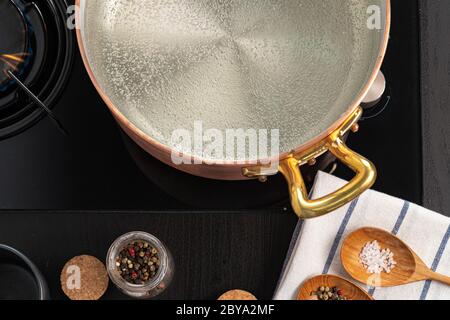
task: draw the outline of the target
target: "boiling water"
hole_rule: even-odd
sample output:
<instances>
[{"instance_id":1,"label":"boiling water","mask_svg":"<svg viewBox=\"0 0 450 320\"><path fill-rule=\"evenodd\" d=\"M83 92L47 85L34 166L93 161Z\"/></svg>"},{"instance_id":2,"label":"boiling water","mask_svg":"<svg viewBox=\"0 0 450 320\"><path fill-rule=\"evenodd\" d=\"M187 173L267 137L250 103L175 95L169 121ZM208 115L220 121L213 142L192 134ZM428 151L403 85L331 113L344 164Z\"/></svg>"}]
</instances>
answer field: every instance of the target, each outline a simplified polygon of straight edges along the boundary
<instances>
[{"instance_id":1,"label":"boiling water","mask_svg":"<svg viewBox=\"0 0 450 320\"><path fill-rule=\"evenodd\" d=\"M223 130L230 128L280 129L280 151L290 151L326 130L345 112L363 88L369 77L379 50L383 30L368 30L367 23L369 5L378 4L385 11L384 0L111 0L93 1L84 1L82 15L86 50L92 69L102 88L121 112L140 129L161 143L168 145L174 129L192 129L195 121L202 121L204 129L212 128Z\"/></svg>"}]
</instances>

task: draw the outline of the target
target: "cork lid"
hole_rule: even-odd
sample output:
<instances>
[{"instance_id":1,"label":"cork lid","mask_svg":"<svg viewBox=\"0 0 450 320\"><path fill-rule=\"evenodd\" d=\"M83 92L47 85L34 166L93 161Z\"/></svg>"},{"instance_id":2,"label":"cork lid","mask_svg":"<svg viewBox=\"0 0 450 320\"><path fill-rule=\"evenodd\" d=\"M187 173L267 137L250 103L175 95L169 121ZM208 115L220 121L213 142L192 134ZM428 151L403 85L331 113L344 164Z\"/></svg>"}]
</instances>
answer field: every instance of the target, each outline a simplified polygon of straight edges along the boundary
<instances>
[{"instance_id":1,"label":"cork lid","mask_svg":"<svg viewBox=\"0 0 450 320\"><path fill-rule=\"evenodd\" d=\"M66 263L61 273L60 280L62 289L67 296L72 300L99 300L107 290L109 279L105 266L102 262L93 256L81 255L73 258Z\"/></svg>"},{"instance_id":2,"label":"cork lid","mask_svg":"<svg viewBox=\"0 0 450 320\"><path fill-rule=\"evenodd\" d=\"M246 291L242 290L232 290L225 293L217 299L225 301L227 300L231 301L236 300L234 301L241 300L257 300L257 298L252 294Z\"/></svg>"}]
</instances>

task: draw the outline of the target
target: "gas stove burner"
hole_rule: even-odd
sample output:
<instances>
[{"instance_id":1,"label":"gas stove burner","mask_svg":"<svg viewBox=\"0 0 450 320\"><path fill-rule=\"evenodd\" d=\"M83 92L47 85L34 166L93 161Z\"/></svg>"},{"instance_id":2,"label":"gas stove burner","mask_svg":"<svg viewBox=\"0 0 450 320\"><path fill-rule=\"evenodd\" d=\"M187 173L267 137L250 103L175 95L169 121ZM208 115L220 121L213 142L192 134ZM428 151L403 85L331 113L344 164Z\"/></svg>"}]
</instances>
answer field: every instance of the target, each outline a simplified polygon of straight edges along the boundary
<instances>
[{"instance_id":1,"label":"gas stove burner","mask_svg":"<svg viewBox=\"0 0 450 320\"><path fill-rule=\"evenodd\" d=\"M36 41L33 25L38 22L33 14L28 13L36 8L33 3L26 3L21 0L0 0L0 37L2 40L0 46L0 108L13 101L16 95L14 91L18 88L15 82L7 72L13 72L16 76L21 78L26 77L31 68L34 55L33 48Z\"/></svg>"},{"instance_id":2,"label":"gas stove burner","mask_svg":"<svg viewBox=\"0 0 450 320\"><path fill-rule=\"evenodd\" d=\"M71 32L66 27L66 15L67 3L63 0L45 0L39 1L17 0L0 0L0 60L0 140L13 136L25 130L47 115L53 117L50 108L64 87L67 79L72 62L73 50L73 38Z\"/></svg>"},{"instance_id":3,"label":"gas stove burner","mask_svg":"<svg viewBox=\"0 0 450 320\"><path fill-rule=\"evenodd\" d=\"M27 24L20 8L11 0L0 2L0 71L0 92L6 91L11 80L6 71L9 70L16 72L23 70L22 65L23 67L31 55L28 51L28 31Z\"/></svg>"}]
</instances>

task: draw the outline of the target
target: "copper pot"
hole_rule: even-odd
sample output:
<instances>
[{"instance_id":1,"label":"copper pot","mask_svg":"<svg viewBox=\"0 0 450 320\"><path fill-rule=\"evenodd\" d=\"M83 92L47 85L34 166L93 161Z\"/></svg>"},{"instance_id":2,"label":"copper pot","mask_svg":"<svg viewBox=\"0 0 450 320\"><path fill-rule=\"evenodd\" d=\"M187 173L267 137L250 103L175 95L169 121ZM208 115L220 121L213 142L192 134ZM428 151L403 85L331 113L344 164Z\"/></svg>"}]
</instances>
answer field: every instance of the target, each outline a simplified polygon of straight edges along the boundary
<instances>
[{"instance_id":1,"label":"copper pot","mask_svg":"<svg viewBox=\"0 0 450 320\"><path fill-rule=\"evenodd\" d=\"M361 103L368 97L380 96L380 83L375 85L387 47L390 27L390 0L365 0L358 4L348 0L338 5L333 0L320 5L306 0L289 0L272 8L255 8L263 2L252 0L256 4L245 7L252 1L235 5L218 1L215 9L223 9L229 13L215 13L222 24L229 20L247 26L251 20L255 23L250 28L242 27L246 41L254 41L259 36L279 31L278 36L268 40L276 42L281 63L275 67L263 60L265 70L272 70L275 77L289 80L290 68L283 65L283 53L290 54L288 50L283 51L283 46L290 41L298 42L302 56L308 63L299 60L308 81L318 86L298 83L300 92L315 95L322 90L333 104L329 111L309 96L304 95L307 100L318 104L318 110L324 110L324 117L307 122L297 109L287 108L280 118L291 120L283 129L292 128L292 119L298 119L299 127L311 126L311 130L298 137L298 144L281 149L277 155L269 159L257 159L255 163L238 159L207 164L196 154L188 155L193 159L199 160L196 165L188 164L175 165L172 159L174 148L152 134L146 125L136 119L124 105L136 99L122 96L134 93L138 102L145 93L148 86L152 86L156 75L151 72L166 61L163 53L160 63L142 67L146 60L153 60L152 52L171 52L163 46L173 49L171 41L182 41L178 39L196 28L209 33L210 21L206 18L198 23L193 18L205 12L211 13L204 1L194 2L187 0L171 3L170 7L153 8L151 1L138 0L127 8L112 0L99 2L83 0L75 0L80 9L77 18L77 38L85 66L94 85L121 127L140 147L161 161L187 173L207 178L227 180L259 179L263 181L280 171L287 180L293 209L300 218L317 217L330 212L351 201L374 184L377 171L371 162L348 148L345 144L343 136L352 130L357 131L357 124L362 114ZM342 188L320 199L310 200L299 166L315 163L315 159L329 151L356 173L355 178ZM219 39L220 52L227 51L237 36L233 31ZM192 113L201 112L193 105L179 106L173 105L182 115L186 108ZM167 122L163 115L155 113L154 127ZM270 123L274 111L264 110L263 120ZM325 79L340 79L336 72L349 71L341 75L343 84ZM182 6L190 12L178 15L177 8ZM260 23L254 12L262 12L264 23ZM286 22L281 22L273 14L286 15ZM379 29L369 29L369 22L376 24L378 17ZM210 87L222 89L222 83L211 82ZM136 76L135 84L141 91L136 91L132 83L127 80ZM247 18L241 11L254 8ZM298 38L287 38L293 35L292 30L299 31ZM334 63L331 48L336 51L336 63ZM239 12L231 20L229 12ZM313 131L318 133L311 138L305 139ZM280 39L292 39L280 45ZM172 84L168 83L164 90L170 90ZM285 70L286 76L281 72L277 72L277 68ZM147 124L152 121L152 117L146 117ZM167 22L167 30L160 26ZM300 103L294 91L295 102ZM321 61L316 66L311 61ZM331 70L321 70L329 65ZM296 19L295 14L301 15L301 19ZM367 26L358 25L367 21ZM292 66L294 73L298 66ZM142 81L147 87L140 87ZM200 3L200 8L192 8ZM169 114L173 109L165 109ZM128 74L122 77L120 72ZM204 55L208 60L211 55Z\"/></svg>"}]
</instances>

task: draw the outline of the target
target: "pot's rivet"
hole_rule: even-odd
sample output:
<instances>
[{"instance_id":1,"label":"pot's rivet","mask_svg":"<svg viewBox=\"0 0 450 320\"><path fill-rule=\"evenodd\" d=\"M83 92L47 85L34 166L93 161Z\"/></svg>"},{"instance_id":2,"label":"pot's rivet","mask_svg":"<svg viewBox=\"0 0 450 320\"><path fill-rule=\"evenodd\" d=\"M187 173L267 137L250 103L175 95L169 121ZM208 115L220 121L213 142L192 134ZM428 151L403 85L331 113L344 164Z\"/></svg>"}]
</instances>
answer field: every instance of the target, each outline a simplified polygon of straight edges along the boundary
<instances>
[{"instance_id":1,"label":"pot's rivet","mask_svg":"<svg viewBox=\"0 0 450 320\"><path fill-rule=\"evenodd\" d=\"M308 162L308 165L311 166L312 166L316 165L317 161L314 157L312 160L311 158Z\"/></svg>"},{"instance_id":2,"label":"pot's rivet","mask_svg":"<svg viewBox=\"0 0 450 320\"><path fill-rule=\"evenodd\" d=\"M263 183L267 182L268 178L267 176L260 176L258 179L259 181Z\"/></svg>"},{"instance_id":3,"label":"pot's rivet","mask_svg":"<svg viewBox=\"0 0 450 320\"><path fill-rule=\"evenodd\" d=\"M360 128L358 123L356 123L352 125L351 130L353 133L357 133L359 131L359 127Z\"/></svg>"}]
</instances>

